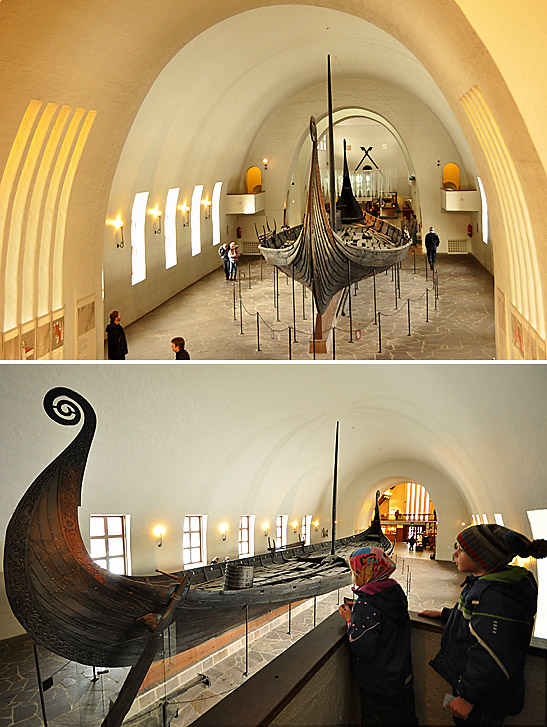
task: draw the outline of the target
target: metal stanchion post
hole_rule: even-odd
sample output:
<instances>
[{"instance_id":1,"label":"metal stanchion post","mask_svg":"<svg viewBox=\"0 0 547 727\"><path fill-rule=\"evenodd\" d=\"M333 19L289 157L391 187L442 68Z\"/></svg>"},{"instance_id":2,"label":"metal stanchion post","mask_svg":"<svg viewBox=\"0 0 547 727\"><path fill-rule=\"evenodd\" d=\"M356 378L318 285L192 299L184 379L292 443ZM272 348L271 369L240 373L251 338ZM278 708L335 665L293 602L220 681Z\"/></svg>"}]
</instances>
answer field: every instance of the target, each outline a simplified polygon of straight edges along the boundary
<instances>
[{"instance_id":1,"label":"metal stanchion post","mask_svg":"<svg viewBox=\"0 0 547 727\"><path fill-rule=\"evenodd\" d=\"M239 300L240 314L240 334L243 334L242 317L242 299L240 296Z\"/></svg>"},{"instance_id":2,"label":"metal stanchion post","mask_svg":"<svg viewBox=\"0 0 547 727\"><path fill-rule=\"evenodd\" d=\"M233 289L233 308L234 322L236 319L236 294L235 285L234 283L232 287Z\"/></svg>"},{"instance_id":3,"label":"metal stanchion post","mask_svg":"<svg viewBox=\"0 0 547 727\"><path fill-rule=\"evenodd\" d=\"M414 252L413 259L414 257L413 264L413 274L416 274L416 247L414 247Z\"/></svg>"},{"instance_id":4,"label":"metal stanchion post","mask_svg":"<svg viewBox=\"0 0 547 727\"><path fill-rule=\"evenodd\" d=\"M257 351L261 351L260 347L259 330L259 313L257 310L256 314L257 326Z\"/></svg>"},{"instance_id":5,"label":"metal stanchion post","mask_svg":"<svg viewBox=\"0 0 547 727\"><path fill-rule=\"evenodd\" d=\"M429 294L429 290L430 289L426 288L426 322L429 322L428 313L429 308L428 303Z\"/></svg>"},{"instance_id":6,"label":"metal stanchion post","mask_svg":"<svg viewBox=\"0 0 547 727\"><path fill-rule=\"evenodd\" d=\"M351 264L348 259L348 289L349 311L349 315L350 337L349 342L351 343L353 342L352 333L353 335L352 318L352 314L351 291Z\"/></svg>"},{"instance_id":7,"label":"metal stanchion post","mask_svg":"<svg viewBox=\"0 0 547 727\"><path fill-rule=\"evenodd\" d=\"M378 332L379 348L378 352L380 353L382 352L381 341L381 312L378 312L377 319L378 317Z\"/></svg>"},{"instance_id":8,"label":"metal stanchion post","mask_svg":"<svg viewBox=\"0 0 547 727\"><path fill-rule=\"evenodd\" d=\"M35 642L33 642L34 653L36 670L39 692L44 727L48 725L47 721L43 688L40 670L39 660L37 646Z\"/></svg>"},{"instance_id":9,"label":"metal stanchion post","mask_svg":"<svg viewBox=\"0 0 547 727\"><path fill-rule=\"evenodd\" d=\"M315 309L313 295L312 296L312 319L313 351L313 360L315 360L316 356L315 335Z\"/></svg>"},{"instance_id":10,"label":"metal stanchion post","mask_svg":"<svg viewBox=\"0 0 547 727\"><path fill-rule=\"evenodd\" d=\"M392 279L393 281L394 279L394 283L395 303L395 308L398 309L398 302L397 283L397 278L396 273ZM393 265L392 268L393 270Z\"/></svg>"},{"instance_id":11,"label":"metal stanchion post","mask_svg":"<svg viewBox=\"0 0 547 727\"><path fill-rule=\"evenodd\" d=\"M288 605L288 634L291 634L291 608L292 604L290 602Z\"/></svg>"},{"instance_id":12,"label":"metal stanchion post","mask_svg":"<svg viewBox=\"0 0 547 727\"><path fill-rule=\"evenodd\" d=\"M398 293L398 297L401 298L401 285L400 276L402 263L400 261L397 265L397 281Z\"/></svg>"},{"instance_id":13,"label":"metal stanchion post","mask_svg":"<svg viewBox=\"0 0 547 727\"><path fill-rule=\"evenodd\" d=\"M280 322L279 313L279 271L277 267L276 269L277 277L276 296L277 294L276 307L276 320Z\"/></svg>"},{"instance_id":14,"label":"metal stanchion post","mask_svg":"<svg viewBox=\"0 0 547 727\"><path fill-rule=\"evenodd\" d=\"M411 336L411 322L410 303L410 299L407 299L408 317L408 336Z\"/></svg>"},{"instance_id":15,"label":"metal stanchion post","mask_svg":"<svg viewBox=\"0 0 547 727\"><path fill-rule=\"evenodd\" d=\"M335 326L333 326L332 331L332 347L333 345L332 353L333 351L332 359L335 360L336 360L335 341L335 330L336 330Z\"/></svg>"},{"instance_id":16,"label":"metal stanchion post","mask_svg":"<svg viewBox=\"0 0 547 727\"><path fill-rule=\"evenodd\" d=\"M434 293L434 309L437 310L437 297L438 299L437 292L437 277L438 275L436 271L434 273L434 285L433 289Z\"/></svg>"},{"instance_id":17,"label":"metal stanchion post","mask_svg":"<svg viewBox=\"0 0 547 727\"><path fill-rule=\"evenodd\" d=\"M292 292L293 314L293 328L294 342L296 342L296 315L295 292L294 269L294 263L293 265L292 288Z\"/></svg>"},{"instance_id":18,"label":"metal stanchion post","mask_svg":"<svg viewBox=\"0 0 547 727\"><path fill-rule=\"evenodd\" d=\"M236 274L238 283L239 294L240 300L241 298L241 277L239 269Z\"/></svg>"},{"instance_id":19,"label":"metal stanchion post","mask_svg":"<svg viewBox=\"0 0 547 727\"><path fill-rule=\"evenodd\" d=\"M276 307L277 296L276 293L277 272L277 268L274 267L273 272L273 306Z\"/></svg>"},{"instance_id":20,"label":"metal stanchion post","mask_svg":"<svg viewBox=\"0 0 547 727\"><path fill-rule=\"evenodd\" d=\"M291 343L292 333L290 325L288 329L289 337L288 341L289 345L289 360L292 360L292 348Z\"/></svg>"},{"instance_id":21,"label":"metal stanchion post","mask_svg":"<svg viewBox=\"0 0 547 727\"><path fill-rule=\"evenodd\" d=\"M377 300L376 283L376 279L375 268L373 268L373 282L374 304L374 325L377 325Z\"/></svg>"},{"instance_id":22,"label":"metal stanchion post","mask_svg":"<svg viewBox=\"0 0 547 727\"><path fill-rule=\"evenodd\" d=\"M305 311L305 287L303 283L302 286L302 316L303 320L306 320Z\"/></svg>"},{"instance_id":23,"label":"metal stanchion post","mask_svg":"<svg viewBox=\"0 0 547 727\"><path fill-rule=\"evenodd\" d=\"M428 258L427 253L424 257L425 265L425 271L426 283L428 280Z\"/></svg>"},{"instance_id":24,"label":"metal stanchion post","mask_svg":"<svg viewBox=\"0 0 547 727\"><path fill-rule=\"evenodd\" d=\"M248 676L249 671L248 670L248 606L246 603L245 608L245 669L244 676Z\"/></svg>"}]
</instances>

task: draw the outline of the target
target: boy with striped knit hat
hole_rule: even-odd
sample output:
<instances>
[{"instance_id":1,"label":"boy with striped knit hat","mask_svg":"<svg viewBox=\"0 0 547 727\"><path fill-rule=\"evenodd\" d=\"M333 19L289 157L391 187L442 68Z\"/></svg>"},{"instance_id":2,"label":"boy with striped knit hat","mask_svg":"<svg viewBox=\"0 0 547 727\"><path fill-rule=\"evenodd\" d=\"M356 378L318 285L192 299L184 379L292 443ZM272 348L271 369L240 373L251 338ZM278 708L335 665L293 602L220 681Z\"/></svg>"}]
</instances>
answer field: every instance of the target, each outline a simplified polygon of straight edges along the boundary
<instances>
[{"instance_id":1,"label":"boy with striped knit hat","mask_svg":"<svg viewBox=\"0 0 547 727\"><path fill-rule=\"evenodd\" d=\"M496 524L470 526L457 535L454 557L459 571L468 573L458 602L454 608L441 611L425 610L420 615L433 618L441 618L445 624L440 651L430 664L452 687L454 699L447 704L455 724L478 725L502 725L506 715L517 715L524 707L524 663L532 632L537 604L537 586L533 573L522 567L508 565L515 556L541 558L547 556L547 540L530 541L524 535Z\"/></svg>"}]
</instances>

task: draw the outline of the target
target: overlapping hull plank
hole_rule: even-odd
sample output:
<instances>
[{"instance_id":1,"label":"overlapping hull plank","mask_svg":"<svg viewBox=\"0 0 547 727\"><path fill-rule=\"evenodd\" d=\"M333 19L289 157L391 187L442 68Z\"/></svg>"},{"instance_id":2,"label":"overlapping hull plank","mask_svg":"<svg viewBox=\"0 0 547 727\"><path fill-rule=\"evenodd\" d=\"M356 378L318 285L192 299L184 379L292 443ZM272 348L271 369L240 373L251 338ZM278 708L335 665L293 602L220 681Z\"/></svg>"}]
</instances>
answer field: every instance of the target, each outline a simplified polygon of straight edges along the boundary
<instances>
[{"instance_id":1,"label":"overlapping hull plank","mask_svg":"<svg viewBox=\"0 0 547 727\"><path fill-rule=\"evenodd\" d=\"M375 544L390 551L392 544L381 534L378 511L372 527L360 535L337 540L335 556L330 556L330 543L325 542L245 559L240 562L254 566L254 585L244 590L224 590L225 563L193 569L189 581L175 607L168 607L175 588L172 580L163 575L135 577L114 575L96 565L87 552L79 532L78 513L83 476L96 425L95 414L90 404L76 392L59 387L47 393L43 407L53 420L62 424L78 424L83 413L83 426L71 444L39 475L24 495L9 523L6 535L4 566L7 595L14 614L35 641L62 657L82 663L98 666L127 666L136 664L150 640L150 632L140 619L151 614L157 622L172 608L172 620L176 625L176 651L184 651L239 625L244 621L246 605L250 619L256 618L285 604L334 590L351 582L346 560L352 549L362 544ZM182 580L182 572L173 575Z\"/></svg>"}]
</instances>

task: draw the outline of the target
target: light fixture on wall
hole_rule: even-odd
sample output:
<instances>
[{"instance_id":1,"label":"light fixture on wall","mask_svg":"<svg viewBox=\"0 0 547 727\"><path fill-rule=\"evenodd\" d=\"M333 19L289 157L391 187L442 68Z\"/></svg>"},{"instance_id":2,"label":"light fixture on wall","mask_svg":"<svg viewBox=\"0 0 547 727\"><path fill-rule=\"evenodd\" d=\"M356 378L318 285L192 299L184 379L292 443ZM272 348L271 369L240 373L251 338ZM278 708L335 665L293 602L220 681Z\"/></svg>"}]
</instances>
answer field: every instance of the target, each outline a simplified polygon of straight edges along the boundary
<instances>
[{"instance_id":1,"label":"light fixture on wall","mask_svg":"<svg viewBox=\"0 0 547 727\"><path fill-rule=\"evenodd\" d=\"M158 544L157 542L158 547L162 547L163 543L163 538L166 532L166 530L165 526L161 524L157 524L153 529L152 531L154 536L158 538Z\"/></svg>"},{"instance_id":2,"label":"light fixture on wall","mask_svg":"<svg viewBox=\"0 0 547 727\"><path fill-rule=\"evenodd\" d=\"M161 216L162 214L157 205L152 209L148 209L148 213L153 216L154 220L154 234L161 234Z\"/></svg>"},{"instance_id":3,"label":"light fixture on wall","mask_svg":"<svg viewBox=\"0 0 547 727\"><path fill-rule=\"evenodd\" d=\"M220 532L222 536L222 540L225 541L227 537L228 528L228 524L227 523L223 523L219 525L219 532Z\"/></svg>"},{"instance_id":4,"label":"light fixture on wall","mask_svg":"<svg viewBox=\"0 0 547 727\"><path fill-rule=\"evenodd\" d=\"M269 531L269 522L265 521L267 522L262 523L262 527L264 534L265 537L268 537Z\"/></svg>"},{"instance_id":5,"label":"light fixture on wall","mask_svg":"<svg viewBox=\"0 0 547 727\"><path fill-rule=\"evenodd\" d=\"M316 519L313 523L315 529L317 532L319 525L319 521L317 520Z\"/></svg>"},{"instance_id":6,"label":"light fixture on wall","mask_svg":"<svg viewBox=\"0 0 547 727\"><path fill-rule=\"evenodd\" d=\"M107 220L107 224L112 226L120 233L120 237L116 236L116 240L117 248L124 248L123 223L119 214L116 219L112 220Z\"/></svg>"},{"instance_id":7,"label":"light fixture on wall","mask_svg":"<svg viewBox=\"0 0 547 727\"><path fill-rule=\"evenodd\" d=\"M265 170L267 170L268 166L268 160L267 158L263 158L262 160L264 167Z\"/></svg>"},{"instance_id":8,"label":"light fixture on wall","mask_svg":"<svg viewBox=\"0 0 547 727\"><path fill-rule=\"evenodd\" d=\"M296 520L291 523L293 528L293 532L295 533L297 532L298 524L298 520L297 522Z\"/></svg>"},{"instance_id":9,"label":"light fixture on wall","mask_svg":"<svg viewBox=\"0 0 547 727\"><path fill-rule=\"evenodd\" d=\"M189 217L190 207L187 206L185 201L182 205L178 205L178 209L183 213L183 227L188 227L189 225Z\"/></svg>"},{"instance_id":10,"label":"light fixture on wall","mask_svg":"<svg viewBox=\"0 0 547 727\"><path fill-rule=\"evenodd\" d=\"M204 207L204 211L205 213L204 217L206 220L210 218L211 214L210 209L211 205L211 201L207 198L201 202Z\"/></svg>"}]
</instances>

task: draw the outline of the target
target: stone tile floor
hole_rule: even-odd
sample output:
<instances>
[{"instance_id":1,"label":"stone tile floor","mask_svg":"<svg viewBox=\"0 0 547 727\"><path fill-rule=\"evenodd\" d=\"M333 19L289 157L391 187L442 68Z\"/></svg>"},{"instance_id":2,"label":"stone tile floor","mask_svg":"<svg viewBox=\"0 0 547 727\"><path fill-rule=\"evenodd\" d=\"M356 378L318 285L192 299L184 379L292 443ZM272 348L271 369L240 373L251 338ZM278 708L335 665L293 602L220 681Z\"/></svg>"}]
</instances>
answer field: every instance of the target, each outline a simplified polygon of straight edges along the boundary
<instances>
[{"instance_id":1,"label":"stone tile floor","mask_svg":"<svg viewBox=\"0 0 547 727\"><path fill-rule=\"evenodd\" d=\"M495 359L493 278L471 255L443 255L437 257L438 286L439 296L436 303L431 272L426 270L425 255L410 253L403 262L400 278L400 297L395 308L395 288L392 271L376 276L377 310L381 312L382 353L379 352L378 326L374 324L373 278L361 281L352 300L352 343L348 314L338 319L335 334L335 355L337 360L484 360ZM291 359L303 361L313 360L309 342L312 334L310 294L296 282L293 308L292 281L281 273L279 277L279 316L274 304L273 269L255 257L245 259L239 268L240 280L235 285L225 280L221 269L216 270L126 328L129 348L128 360L173 360L170 341L175 336L183 336L192 360L289 360L288 328L296 322L296 341L291 344ZM411 336L408 336L407 299L410 299ZM334 357L330 354L316 354L316 360L330 360ZM429 314L426 313L426 288L429 289ZM257 338L257 311L259 321Z\"/></svg>"},{"instance_id":2,"label":"stone tile floor","mask_svg":"<svg viewBox=\"0 0 547 727\"><path fill-rule=\"evenodd\" d=\"M53 675L54 686L44 693L49 727L88 727L100 725L108 709L110 698L114 699L128 669L110 669L93 681L93 668L66 661L40 647L39 654L42 679ZM0 643L0 727L39 727L42 723L33 651L29 639L16 639ZM462 579L452 563L430 561L428 551L422 553L408 552L407 544L396 544L398 567L395 576L406 591L407 573L412 574L408 596L410 610L417 611L427 607L437 608L454 603L459 592L459 584ZM241 649L206 671L211 685L196 685L186 692L169 699L169 714L178 711L178 716L172 722L173 727L185 727L245 679L245 650ZM293 616L289 635L286 625L281 625L251 643L249 647L249 671L251 675L278 655L313 627L313 608L308 608L303 612ZM334 593L317 602L317 624L337 609L338 594ZM125 724L143 725L137 718L126 720Z\"/></svg>"}]
</instances>

